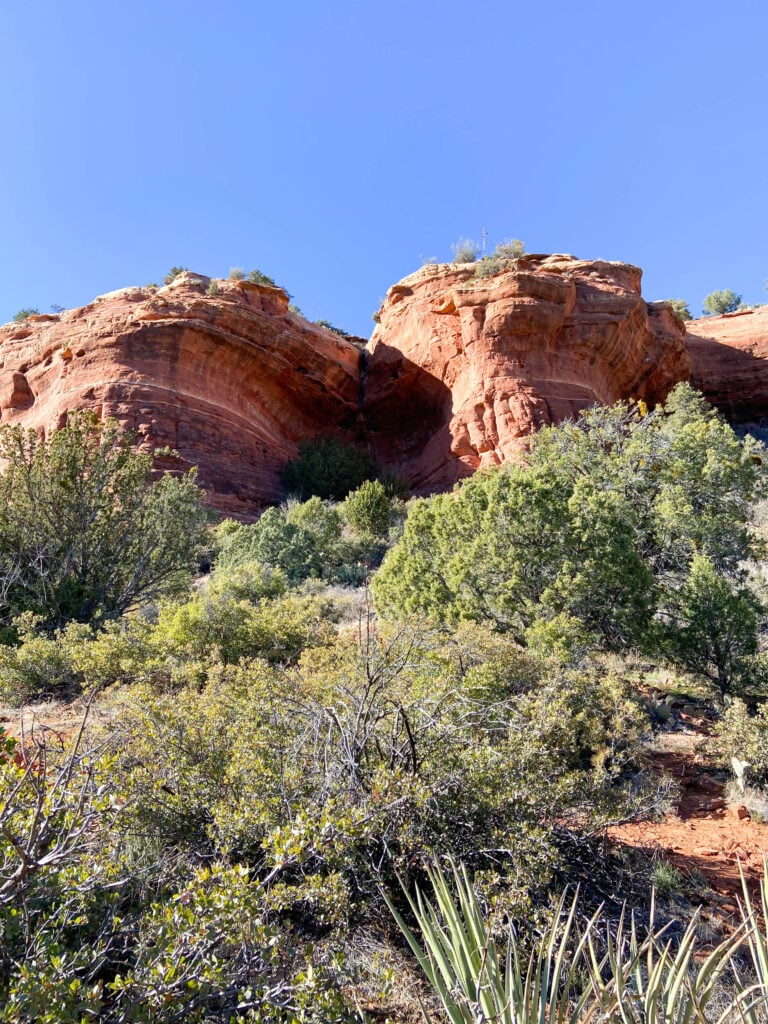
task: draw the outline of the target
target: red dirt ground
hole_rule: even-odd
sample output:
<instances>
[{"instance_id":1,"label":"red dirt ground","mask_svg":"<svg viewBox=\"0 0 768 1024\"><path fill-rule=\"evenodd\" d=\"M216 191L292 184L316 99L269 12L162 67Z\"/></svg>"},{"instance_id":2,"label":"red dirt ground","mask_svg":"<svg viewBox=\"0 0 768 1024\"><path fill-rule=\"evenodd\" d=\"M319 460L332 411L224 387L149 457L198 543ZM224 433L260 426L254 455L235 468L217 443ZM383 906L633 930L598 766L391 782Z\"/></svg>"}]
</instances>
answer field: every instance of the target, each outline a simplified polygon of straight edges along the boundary
<instances>
[{"instance_id":1,"label":"red dirt ground","mask_svg":"<svg viewBox=\"0 0 768 1024\"><path fill-rule=\"evenodd\" d=\"M724 783L708 768L704 755L696 749L700 736L688 734L672 734L667 739L668 749L652 755L659 773L672 776L681 787L681 798L677 811L659 822L641 821L611 828L608 834L612 841L641 848L647 853L662 856L685 875L701 874L712 889L717 911L726 918L737 912L736 898L741 892L740 865L751 888L756 887L763 873L763 860L768 854L768 824L751 820L743 807L727 808L723 797Z\"/></svg>"}]
</instances>

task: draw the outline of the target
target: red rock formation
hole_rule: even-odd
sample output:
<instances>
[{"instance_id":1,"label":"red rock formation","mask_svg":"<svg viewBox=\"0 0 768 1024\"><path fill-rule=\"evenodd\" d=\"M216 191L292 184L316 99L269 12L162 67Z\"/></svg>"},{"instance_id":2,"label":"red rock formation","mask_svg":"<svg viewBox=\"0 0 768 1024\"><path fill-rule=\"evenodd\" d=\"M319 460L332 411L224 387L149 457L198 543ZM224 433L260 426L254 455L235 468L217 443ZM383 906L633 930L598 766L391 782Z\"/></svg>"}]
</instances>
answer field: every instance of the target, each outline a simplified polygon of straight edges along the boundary
<instances>
[{"instance_id":1,"label":"red rock formation","mask_svg":"<svg viewBox=\"0 0 768 1024\"><path fill-rule=\"evenodd\" d=\"M687 326L686 342L692 361L691 383L734 423L759 423L768 417L768 306L753 309L692 321Z\"/></svg>"},{"instance_id":2,"label":"red rock formation","mask_svg":"<svg viewBox=\"0 0 768 1024\"><path fill-rule=\"evenodd\" d=\"M527 256L490 277L477 276L483 265L428 265L390 289L379 314L379 323L369 344L364 421L372 444L420 490L441 489L482 466L501 463L518 455L522 439L542 425L576 415L584 406L634 397L653 403L664 399L673 385L689 376L690 360L683 343L683 327L666 304L647 304L641 297L639 268L618 263L580 261L570 256Z\"/></svg>"},{"instance_id":3,"label":"red rock formation","mask_svg":"<svg viewBox=\"0 0 768 1024\"><path fill-rule=\"evenodd\" d=\"M186 272L164 289L130 288L104 295L87 306L56 316L38 316L0 329L0 421L49 431L61 425L68 410L85 406L136 431L147 449L171 447L179 456L159 458L158 469L177 469L196 464L212 505L227 513L248 516L280 497L279 471L302 438L328 433L367 443L382 464L401 471L418 490L442 489L479 467L516 457L524 438L541 425L577 414L585 405L630 397L660 401L677 381L688 378L690 364L680 323L665 304L647 305L640 296L640 269L623 264L579 261L569 256L528 256L482 278L474 265L427 266L390 289L368 351L289 312L287 294L280 288L223 281L209 294L210 279Z\"/></svg>"},{"instance_id":4,"label":"red rock formation","mask_svg":"<svg viewBox=\"0 0 768 1024\"><path fill-rule=\"evenodd\" d=\"M179 453L178 459L162 459L161 467L183 469L194 464L214 506L227 513L247 515L280 498L279 470L303 438L332 432L350 436L358 420L360 351L354 344L289 312L287 294L281 289L240 282L218 282L218 294L208 295L209 278L185 272L164 289L129 288L102 296L87 306L56 316L32 316L23 323L0 328L0 422L49 431L63 424L67 410L90 407L103 417L112 416L138 433L145 448L170 447Z\"/></svg>"}]
</instances>

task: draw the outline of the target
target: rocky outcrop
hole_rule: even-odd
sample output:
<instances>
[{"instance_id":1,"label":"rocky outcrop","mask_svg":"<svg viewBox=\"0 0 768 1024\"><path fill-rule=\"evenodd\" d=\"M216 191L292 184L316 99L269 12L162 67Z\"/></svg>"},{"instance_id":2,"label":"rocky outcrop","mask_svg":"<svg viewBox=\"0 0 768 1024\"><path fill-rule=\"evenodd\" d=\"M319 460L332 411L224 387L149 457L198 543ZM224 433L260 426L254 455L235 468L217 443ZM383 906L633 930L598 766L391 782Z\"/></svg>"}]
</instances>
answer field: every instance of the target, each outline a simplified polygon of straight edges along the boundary
<instances>
[{"instance_id":1,"label":"rocky outcrop","mask_svg":"<svg viewBox=\"0 0 768 1024\"><path fill-rule=\"evenodd\" d=\"M390 289L379 313L379 322L369 345L364 418L370 441L389 463L397 466L418 490L440 489L486 465L498 464L516 457L525 438L541 426L575 415L587 405L632 397L656 403L690 373L690 358L683 342L684 328L667 304L648 304L641 298L641 269L621 263L581 261L566 255L530 256L500 264L428 265Z\"/></svg>"},{"instance_id":2,"label":"rocky outcrop","mask_svg":"<svg viewBox=\"0 0 768 1024\"><path fill-rule=\"evenodd\" d=\"M732 422L744 424L762 424L768 419L768 306L688 322L686 342L692 361L691 383L705 395Z\"/></svg>"},{"instance_id":3,"label":"rocky outcrop","mask_svg":"<svg viewBox=\"0 0 768 1024\"><path fill-rule=\"evenodd\" d=\"M71 408L90 408L102 417L112 416L137 433L144 448L172 448L178 455L159 459L161 468L184 469L195 464L212 504L223 512L245 516L280 498L279 472L286 460L295 455L299 439L333 432L352 439L358 429L360 348L335 333L316 326L288 311L288 295L283 289L243 282L218 282L209 295L210 278L186 272L165 288L128 288L99 297L89 305L54 316L38 316L0 329L0 424L19 424L45 433L60 426Z\"/></svg>"},{"instance_id":4,"label":"rocky outcrop","mask_svg":"<svg viewBox=\"0 0 768 1024\"><path fill-rule=\"evenodd\" d=\"M173 450L157 456L158 470L182 470L194 464L212 505L224 513L248 517L281 498L279 474L302 438L331 434L367 445L382 465L401 472L419 492L445 488L481 467L516 458L527 437L542 425L575 415L588 404L633 397L656 403L691 372L682 325L667 304L647 304L641 296L638 267L555 255L476 265L426 266L390 289L367 348L291 313L286 291L266 285L221 281L186 272L165 288L130 288L104 295L85 307L0 328L0 424L18 424L46 433L60 426L71 408L91 408L101 417L112 416L136 432L144 448ZM718 374L697 356L711 341L694 336L690 346L699 385L715 389ZM736 406L744 383L714 400ZM749 358L728 342L724 348L739 359Z\"/></svg>"}]
</instances>

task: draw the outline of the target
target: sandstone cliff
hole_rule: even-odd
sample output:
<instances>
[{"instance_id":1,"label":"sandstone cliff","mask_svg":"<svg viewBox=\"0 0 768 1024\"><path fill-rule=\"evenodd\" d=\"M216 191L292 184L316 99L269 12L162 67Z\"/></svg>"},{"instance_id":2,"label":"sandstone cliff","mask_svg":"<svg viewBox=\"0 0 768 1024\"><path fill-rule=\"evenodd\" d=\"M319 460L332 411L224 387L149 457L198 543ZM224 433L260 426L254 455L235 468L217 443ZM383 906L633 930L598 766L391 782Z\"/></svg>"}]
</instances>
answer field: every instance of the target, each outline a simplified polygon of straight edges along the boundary
<instances>
[{"instance_id":1,"label":"sandstone cliff","mask_svg":"<svg viewBox=\"0 0 768 1024\"><path fill-rule=\"evenodd\" d=\"M691 322L688 335L667 304L647 304L641 297L639 268L554 254L495 264L429 265L390 288L367 349L290 313L283 289L243 282L220 282L210 295L210 278L186 272L165 288L129 288L102 296L85 307L0 328L0 424L15 423L45 432L58 428L69 409L86 406L135 430L146 448L172 448L179 454L159 457L158 468L174 470L196 465L212 505L226 514L248 516L280 498L279 472L301 439L330 433L367 445L381 464L400 472L421 492L445 488L479 467L516 458L526 437L540 426L577 414L586 405L633 397L658 403L678 381L690 378L729 418L756 423L768 415L768 308Z\"/></svg>"},{"instance_id":2,"label":"sandstone cliff","mask_svg":"<svg viewBox=\"0 0 768 1024\"><path fill-rule=\"evenodd\" d=\"M768 306L688 322L686 342L692 361L691 383L705 395L731 422L760 424L768 418Z\"/></svg>"},{"instance_id":3,"label":"sandstone cliff","mask_svg":"<svg viewBox=\"0 0 768 1024\"><path fill-rule=\"evenodd\" d=\"M223 512L247 515L280 498L279 472L302 438L330 432L352 437L358 424L360 348L332 332L313 325L288 311L288 295L282 289L242 282L218 282L218 294L208 295L209 278L185 272L164 289L131 288L103 295L88 305L56 316L34 316L20 324L0 327L0 423L17 423L46 433L62 424L68 409L93 408L102 417L112 416L137 432L147 449L171 447L179 458L159 460L162 469L183 469L195 464L213 505Z\"/></svg>"},{"instance_id":4,"label":"sandstone cliff","mask_svg":"<svg viewBox=\"0 0 768 1024\"><path fill-rule=\"evenodd\" d=\"M493 267L486 264L428 265L388 290L369 348L364 419L371 443L420 490L443 488L481 467L514 458L524 438L541 426L575 415L587 405L634 397L653 403L663 400L673 385L689 376L690 360L683 341L684 328L666 304L647 304L641 297L639 268L619 263L581 261L566 255L528 256ZM499 270L489 276L480 276L485 269Z\"/></svg>"}]
</instances>

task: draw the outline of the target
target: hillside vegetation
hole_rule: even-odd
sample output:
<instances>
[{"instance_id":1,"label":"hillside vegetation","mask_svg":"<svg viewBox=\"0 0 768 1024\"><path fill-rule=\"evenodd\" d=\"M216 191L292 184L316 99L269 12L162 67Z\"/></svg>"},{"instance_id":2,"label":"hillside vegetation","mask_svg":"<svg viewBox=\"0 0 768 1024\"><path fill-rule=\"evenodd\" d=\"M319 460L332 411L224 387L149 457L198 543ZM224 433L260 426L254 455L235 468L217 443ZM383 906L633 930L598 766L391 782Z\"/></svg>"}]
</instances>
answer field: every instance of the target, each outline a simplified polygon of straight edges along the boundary
<instances>
[{"instance_id":1,"label":"hillside vegetation","mask_svg":"<svg viewBox=\"0 0 768 1024\"><path fill-rule=\"evenodd\" d=\"M0 692L7 705L66 701L83 715L79 728L54 731L36 722L5 741L0 756L0 1020L54 1024L193 1021L316 1022L422 1019L483 1022L547 1018L620 1021L765 1019L768 957L755 913L732 940L705 934L684 898L650 907L646 896L655 865L603 843L607 824L664 811L672 794L649 766L648 749L662 718L646 682L664 675L719 708L718 757L748 760L756 787L768 778L768 674L761 509L768 464L762 444L737 435L693 390L681 385L662 410L626 404L589 410L578 420L538 433L523 464L480 473L449 494L406 502L400 480L377 478L367 460L331 454L356 489L338 491L325 462L317 471L330 500L312 489L317 448L284 475L302 491L252 524L209 524L193 476L152 480L150 464L115 427L78 415L48 441L0 427L0 454L8 462L0 483ZM568 883L582 885L578 911L560 897ZM620 923L624 897L635 905L635 924ZM715 952L703 962L695 951L706 941Z\"/></svg>"}]
</instances>

